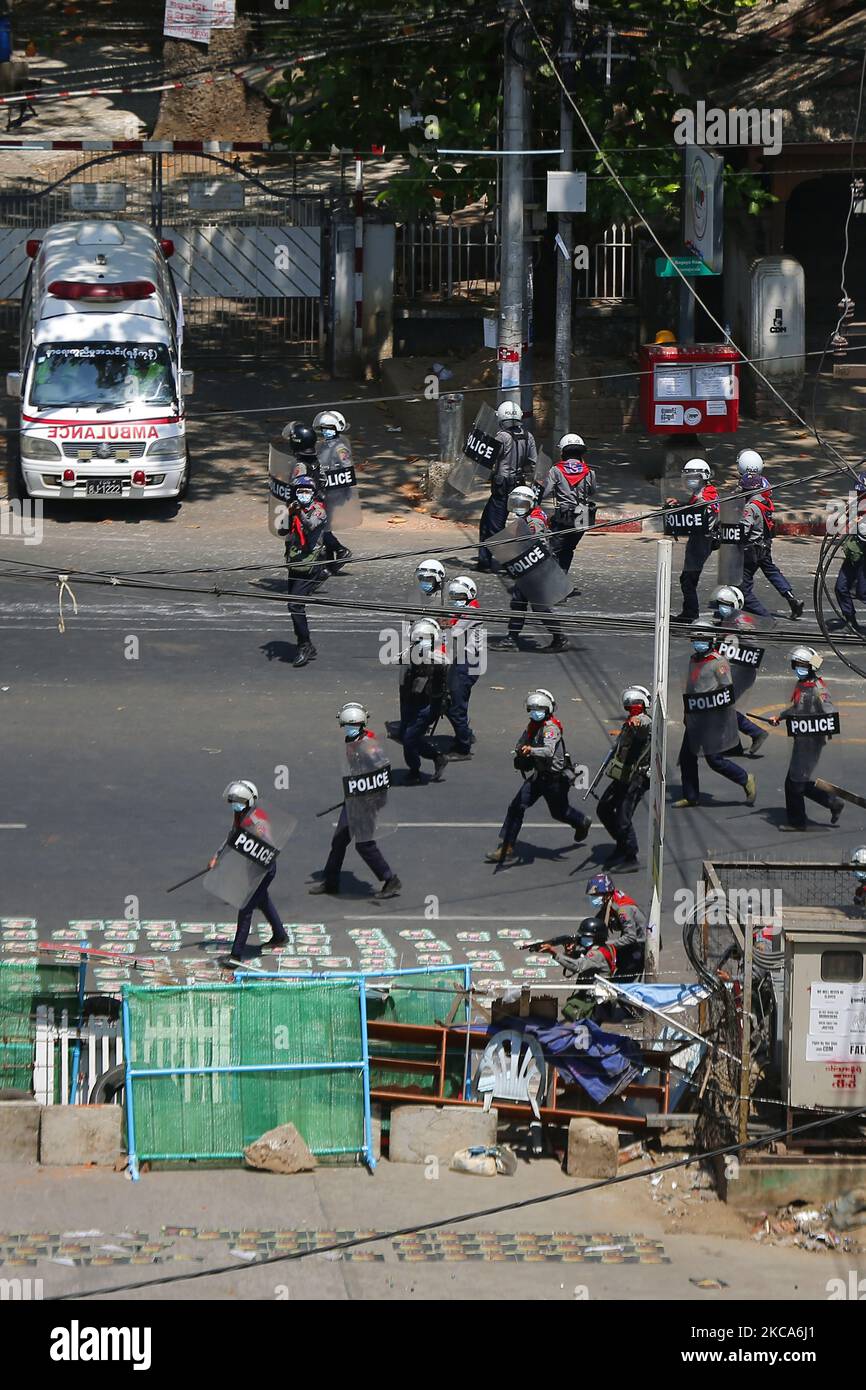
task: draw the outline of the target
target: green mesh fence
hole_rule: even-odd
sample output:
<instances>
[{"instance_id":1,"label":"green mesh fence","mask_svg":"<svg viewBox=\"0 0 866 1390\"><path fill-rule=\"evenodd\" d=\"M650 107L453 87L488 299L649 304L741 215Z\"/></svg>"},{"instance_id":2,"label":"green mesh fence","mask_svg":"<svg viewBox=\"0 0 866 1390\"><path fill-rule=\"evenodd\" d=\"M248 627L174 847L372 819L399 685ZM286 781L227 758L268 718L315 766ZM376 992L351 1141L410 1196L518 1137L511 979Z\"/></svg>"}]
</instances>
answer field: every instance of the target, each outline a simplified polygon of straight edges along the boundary
<instances>
[{"instance_id":1,"label":"green mesh fence","mask_svg":"<svg viewBox=\"0 0 866 1390\"><path fill-rule=\"evenodd\" d=\"M362 1035L358 986L349 981L316 983L167 987L126 987L125 1048L132 1065L132 1122L128 1116L129 1148L140 1159L240 1159L246 1146L277 1125L292 1122L315 1155L359 1153L364 1149L364 1092ZM155 1075L179 1067L199 1074ZM303 1065L306 1070L282 1071L273 1069L288 1064ZM265 1066L269 1070L243 1071L251 1066Z\"/></svg>"},{"instance_id":2,"label":"green mesh fence","mask_svg":"<svg viewBox=\"0 0 866 1390\"><path fill-rule=\"evenodd\" d=\"M463 973L448 972L412 975L400 975L394 978L389 996L383 1002L368 997L367 1010L369 1020L422 1025L444 1024L451 1016L455 1000L462 995L464 988ZM371 1069L371 1086L413 1086L420 1090L433 1090L435 1083L435 1076L374 1065ZM438 1047L431 1044L394 1043L376 1038L370 1042L370 1050L378 1059L394 1051L407 1060L432 1062L438 1059ZM447 1057L445 1094L449 1097L458 1095L462 1086L464 1056L462 1049ZM459 1026L465 1022L465 1009L462 1001L454 1016L454 1023Z\"/></svg>"},{"instance_id":3,"label":"green mesh fence","mask_svg":"<svg viewBox=\"0 0 866 1390\"><path fill-rule=\"evenodd\" d=\"M8 1089L32 1090L35 1043L35 1012L38 1004L68 1004L77 998L79 971L77 965L35 964L31 962L1 961L0 966L0 1091Z\"/></svg>"}]
</instances>

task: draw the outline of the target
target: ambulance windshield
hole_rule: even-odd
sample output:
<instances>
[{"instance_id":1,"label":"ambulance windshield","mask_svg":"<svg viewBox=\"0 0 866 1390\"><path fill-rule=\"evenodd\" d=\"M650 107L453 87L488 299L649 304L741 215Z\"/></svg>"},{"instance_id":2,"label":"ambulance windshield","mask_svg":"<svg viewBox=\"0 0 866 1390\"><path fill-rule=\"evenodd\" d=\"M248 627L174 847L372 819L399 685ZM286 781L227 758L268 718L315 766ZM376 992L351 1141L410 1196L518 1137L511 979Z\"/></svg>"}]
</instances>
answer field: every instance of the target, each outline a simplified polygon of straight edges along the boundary
<instances>
[{"instance_id":1,"label":"ambulance windshield","mask_svg":"<svg viewBox=\"0 0 866 1390\"><path fill-rule=\"evenodd\" d=\"M171 361L168 348L162 344L68 343L42 345L37 347L29 400L31 406L40 408L89 406L108 410L133 405L176 406Z\"/></svg>"}]
</instances>

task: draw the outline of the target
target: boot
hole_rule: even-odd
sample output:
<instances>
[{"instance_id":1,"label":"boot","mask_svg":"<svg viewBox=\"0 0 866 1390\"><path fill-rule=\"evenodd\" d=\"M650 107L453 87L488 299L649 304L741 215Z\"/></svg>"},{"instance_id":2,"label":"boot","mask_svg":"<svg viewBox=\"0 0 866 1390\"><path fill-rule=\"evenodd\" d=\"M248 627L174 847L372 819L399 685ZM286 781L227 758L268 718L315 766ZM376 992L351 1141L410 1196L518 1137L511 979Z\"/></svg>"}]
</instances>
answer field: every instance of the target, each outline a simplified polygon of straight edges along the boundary
<instances>
[{"instance_id":1,"label":"boot","mask_svg":"<svg viewBox=\"0 0 866 1390\"><path fill-rule=\"evenodd\" d=\"M294 668L303 667L316 657L317 653L316 649L311 642L307 641L300 645L293 663Z\"/></svg>"},{"instance_id":2,"label":"boot","mask_svg":"<svg viewBox=\"0 0 866 1390\"><path fill-rule=\"evenodd\" d=\"M830 808L831 812L831 826L838 825L841 815L845 808L845 802L840 798L833 798Z\"/></svg>"},{"instance_id":3,"label":"boot","mask_svg":"<svg viewBox=\"0 0 866 1390\"><path fill-rule=\"evenodd\" d=\"M285 931L279 934L273 933L270 939L264 943L265 949L279 949L288 944L289 938Z\"/></svg>"},{"instance_id":4,"label":"boot","mask_svg":"<svg viewBox=\"0 0 866 1390\"><path fill-rule=\"evenodd\" d=\"M376 900L385 900L396 896L400 894L402 887L401 880L395 875L393 875L384 882L379 890L373 895Z\"/></svg>"},{"instance_id":5,"label":"boot","mask_svg":"<svg viewBox=\"0 0 866 1390\"><path fill-rule=\"evenodd\" d=\"M554 653L570 649L571 645L567 637L561 634L556 634L552 639L548 646L544 650Z\"/></svg>"},{"instance_id":6,"label":"boot","mask_svg":"<svg viewBox=\"0 0 866 1390\"><path fill-rule=\"evenodd\" d=\"M574 843L581 843L587 839L592 823L589 818L584 818L583 823L574 830Z\"/></svg>"},{"instance_id":7,"label":"boot","mask_svg":"<svg viewBox=\"0 0 866 1390\"><path fill-rule=\"evenodd\" d=\"M501 841L498 846L492 851L485 855L485 862L491 863L502 864L513 862L516 858L514 847Z\"/></svg>"},{"instance_id":8,"label":"boot","mask_svg":"<svg viewBox=\"0 0 866 1390\"><path fill-rule=\"evenodd\" d=\"M458 762L470 760L473 756L472 748L462 749L452 746L447 755L448 762Z\"/></svg>"},{"instance_id":9,"label":"boot","mask_svg":"<svg viewBox=\"0 0 866 1390\"><path fill-rule=\"evenodd\" d=\"M751 774L747 778L744 787L746 798L746 804L751 806L755 804L757 789L757 781L755 776Z\"/></svg>"},{"instance_id":10,"label":"boot","mask_svg":"<svg viewBox=\"0 0 866 1390\"><path fill-rule=\"evenodd\" d=\"M752 738L749 750L747 756L754 758L758 756L758 750L762 747L769 737L769 731L762 730Z\"/></svg>"},{"instance_id":11,"label":"boot","mask_svg":"<svg viewBox=\"0 0 866 1390\"><path fill-rule=\"evenodd\" d=\"M796 598L790 591L786 596L791 610L791 617L795 620L799 619L803 614L805 605L804 602Z\"/></svg>"},{"instance_id":12,"label":"boot","mask_svg":"<svg viewBox=\"0 0 866 1390\"><path fill-rule=\"evenodd\" d=\"M443 753L438 753L434 760L434 774L432 778L432 782L442 782L444 778L443 774L448 762L448 757Z\"/></svg>"},{"instance_id":13,"label":"boot","mask_svg":"<svg viewBox=\"0 0 866 1390\"><path fill-rule=\"evenodd\" d=\"M334 895L338 895L340 891L338 882L325 879L323 879L313 885L308 889L308 893L312 895L321 895L325 894Z\"/></svg>"},{"instance_id":14,"label":"boot","mask_svg":"<svg viewBox=\"0 0 866 1390\"><path fill-rule=\"evenodd\" d=\"M699 803L695 800L691 800L683 797L673 802L673 807L679 809L696 807Z\"/></svg>"}]
</instances>

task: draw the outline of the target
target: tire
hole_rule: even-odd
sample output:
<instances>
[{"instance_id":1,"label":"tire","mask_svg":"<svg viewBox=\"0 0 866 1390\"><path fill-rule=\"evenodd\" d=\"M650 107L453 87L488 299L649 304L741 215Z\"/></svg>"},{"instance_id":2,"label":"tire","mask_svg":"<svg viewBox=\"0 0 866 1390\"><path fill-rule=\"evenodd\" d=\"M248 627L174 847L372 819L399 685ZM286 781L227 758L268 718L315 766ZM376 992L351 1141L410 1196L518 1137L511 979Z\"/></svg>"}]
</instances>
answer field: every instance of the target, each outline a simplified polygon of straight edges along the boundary
<instances>
[{"instance_id":1,"label":"tire","mask_svg":"<svg viewBox=\"0 0 866 1390\"><path fill-rule=\"evenodd\" d=\"M29 495L24 480L21 466L20 443L20 413L9 411L7 415L7 425L10 431L7 435L6 444L6 464L8 495L10 499L24 501Z\"/></svg>"},{"instance_id":2,"label":"tire","mask_svg":"<svg viewBox=\"0 0 866 1390\"><path fill-rule=\"evenodd\" d=\"M122 1063L100 1074L91 1089L88 1099L88 1104L100 1104L111 1103L119 1093L123 1092L125 1082L126 1066Z\"/></svg>"}]
</instances>

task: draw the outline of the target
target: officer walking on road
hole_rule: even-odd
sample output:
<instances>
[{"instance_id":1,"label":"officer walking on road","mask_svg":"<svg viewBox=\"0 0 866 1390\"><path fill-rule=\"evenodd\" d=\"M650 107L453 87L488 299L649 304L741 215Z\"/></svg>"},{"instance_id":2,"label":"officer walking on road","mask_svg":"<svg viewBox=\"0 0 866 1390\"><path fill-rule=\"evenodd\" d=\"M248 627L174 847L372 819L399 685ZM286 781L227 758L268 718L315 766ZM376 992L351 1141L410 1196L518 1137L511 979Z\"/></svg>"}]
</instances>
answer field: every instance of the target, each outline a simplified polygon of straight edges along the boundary
<instances>
[{"instance_id":1,"label":"officer walking on road","mask_svg":"<svg viewBox=\"0 0 866 1390\"><path fill-rule=\"evenodd\" d=\"M838 713L823 680L817 675L824 660L815 649L808 646L799 646L792 649L789 660L797 681L789 706L770 721L777 727L783 720L790 721L791 753L785 783L785 795L787 822L780 827L782 831L806 831L808 827L805 802L807 798L828 809L831 814L831 825L837 825L845 806L843 800L816 786L815 775L821 755L835 724L838 732Z\"/></svg>"},{"instance_id":2,"label":"officer walking on road","mask_svg":"<svg viewBox=\"0 0 866 1390\"><path fill-rule=\"evenodd\" d=\"M553 537L553 550L563 571L569 572L576 547L590 526L594 526L597 508L594 499L596 488L596 474L585 461L586 446L581 436L569 432L559 440L559 461L552 466L543 482L540 500L541 506L553 507L550 526Z\"/></svg>"},{"instance_id":3,"label":"officer walking on road","mask_svg":"<svg viewBox=\"0 0 866 1390\"><path fill-rule=\"evenodd\" d=\"M469 723L468 707L471 694L481 672L484 635L479 619L480 613L475 580L468 576L458 576L448 585L448 600L450 605L461 610L460 615L445 620L446 635L451 647L451 659L448 675L446 717L454 729L454 742L448 753L448 761L463 761L471 758L474 736Z\"/></svg>"},{"instance_id":4,"label":"officer walking on road","mask_svg":"<svg viewBox=\"0 0 866 1390\"><path fill-rule=\"evenodd\" d=\"M346 433L347 425L345 418L339 411L328 410L317 413L313 421L313 427L319 437L316 447L320 478L326 472L353 468L353 458L351 445ZM352 557L352 551L341 543L328 531L325 540L328 557L336 562L331 572L338 573L340 566Z\"/></svg>"},{"instance_id":5,"label":"officer walking on road","mask_svg":"<svg viewBox=\"0 0 866 1390\"><path fill-rule=\"evenodd\" d=\"M736 632L725 632L719 643L720 654L730 663L735 699L737 702L754 686L763 653L753 640L758 630L755 616L744 612L744 595L737 586L720 586L713 592L711 604L721 627L727 629L733 628ZM747 756L754 758L769 737L769 731L761 728L738 709L736 713L738 732L752 739Z\"/></svg>"},{"instance_id":6,"label":"officer walking on road","mask_svg":"<svg viewBox=\"0 0 866 1390\"><path fill-rule=\"evenodd\" d=\"M295 499L288 507L288 530L285 545L285 553L288 578L287 589L290 599L288 604L297 644L297 650L293 665L297 668L304 666L318 654L312 642L304 604L297 599L314 591L328 575L328 568L325 559L324 533L327 525L327 515L323 503L316 498L314 480L301 474L293 480Z\"/></svg>"},{"instance_id":7,"label":"officer walking on road","mask_svg":"<svg viewBox=\"0 0 866 1390\"><path fill-rule=\"evenodd\" d=\"M337 561L330 573L337 573L340 564L351 557L351 551L340 542L327 527L327 488L323 477L322 462L319 456L319 443L315 430L299 422L293 422L289 428L288 441L297 461L293 480L293 484L302 476L313 481L317 499L324 506L326 517L326 527L322 537L325 557L328 561Z\"/></svg>"},{"instance_id":8,"label":"officer walking on road","mask_svg":"<svg viewBox=\"0 0 866 1390\"><path fill-rule=\"evenodd\" d=\"M415 573L419 589L426 598L437 598L439 606L443 606L446 571L441 562L433 558L423 559L417 566ZM400 718L398 739L402 741L407 720L408 703L413 671L408 648L400 660L399 685L399 698ZM409 628L409 624L405 624L404 631Z\"/></svg>"},{"instance_id":9,"label":"officer walking on road","mask_svg":"<svg viewBox=\"0 0 866 1390\"><path fill-rule=\"evenodd\" d=\"M718 491L711 481L711 469L705 460L696 457L686 463L683 472L683 481L690 494L686 506L701 507L705 515L705 529L692 532L688 537L680 580L683 602L682 611L670 619L675 623L691 623L699 617L698 585L702 571L716 546L719 515ZM667 507L681 506L676 499L668 498Z\"/></svg>"},{"instance_id":10,"label":"officer walking on road","mask_svg":"<svg viewBox=\"0 0 866 1390\"><path fill-rule=\"evenodd\" d=\"M242 967L254 911L260 910L271 927L272 935L266 945L270 948L280 948L287 943L288 937L278 911L270 896L269 889L278 869L276 856L248 901L239 909L235 936L227 964L231 967ZM258 793L256 785L247 779L230 782L222 795L233 811L232 832L247 830L263 841L270 844L269 821L266 811L257 811ZM209 868L215 869L219 856L215 854L210 861Z\"/></svg>"},{"instance_id":11,"label":"officer walking on road","mask_svg":"<svg viewBox=\"0 0 866 1390\"><path fill-rule=\"evenodd\" d=\"M426 780L420 769L422 757L431 760L434 766L432 781L441 783L448 758L431 742L431 734L443 711L449 671L441 627L435 619L423 618L414 623L410 633L408 659L410 667L405 695L405 721L402 740L405 763L409 770L408 785L418 785Z\"/></svg>"},{"instance_id":12,"label":"officer walking on road","mask_svg":"<svg viewBox=\"0 0 866 1390\"><path fill-rule=\"evenodd\" d=\"M639 867L637 837L633 827L633 818L640 802L649 785L652 721L650 716L651 696L644 686L632 686L623 691L620 702L627 715L605 768L606 776L612 780L598 801L598 817L616 844L605 868L634 873Z\"/></svg>"},{"instance_id":13,"label":"officer walking on road","mask_svg":"<svg viewBox=\"0 0 866 1390\"><path fill-rule=\"evenodd\" d=\"M536 534L546 544L543 539L549 532L547 515L537 504L533 487L520 485L509 494L507 503L508 515L524 520L530 533ZM518 637L524 625L527 608L532 607L534 613L548 613L552 611L549 606L528 600L521 590L519 583L515 583L510 598L510 608L515 615L509 621L506 635L502 640L504 646L520 650ZM551 642L544 650L555 653L569 649L570 643L563 633L561 624L554 618L543 622L551 635Z\"/></svg>"},{"instance_id":14,"label":"officer walking on road","mask_svg":"<svg viewBox=\"0 0 866 1390\"><path fill-rule=\"evenodd\" d=\"M499 845L485 857L486 862L501 864L513 863L516 859L515 847L526 812L542 797L553 819L574 828L574 841L579 844L585 840L591 827L590 819L568 803L572 766L564 741L562 723L555 717L556 701L549 690L539 689L529 693L525 702L530 721L515 745L514 766L523 774L524 780L520 789L509 805L500 833Z\"/></svg>"},{"instance_id":15,"label":"officer walking on road","mask_svg":"<svg viewBox=\"0 0 866 1390\"><path fill-rule=\"evenodd\" d=\"M859 622L854 599L866 604L866 516L859 516L856 525L856 533L848 536L841 546L843 560L836 578L834 592L839 611L846 624L859 636L866 636L866 628Z\"/></svg>"},{"instance_id":16,"label":"officer walking on road","mask_svg":"<svg viewBox=\"0 0 866 1390\"><path fill-rule=\"evenodd\" d=\"M743 548L743 579L742 588L746 611L766 618L771 615L754 593L753 587L755 574L760 570L771 584L788 602L792 619L798 619L804 613L804 603L795 597L790 583L775 563L772 554L772 542L775 529L774 505L770 486L763 474L763 458L755 451L747 448L736 457L741 490L746 498L743 513L744 533Z\"/></svg>"},{"instance_id":17,"label":"officer walking on road","mask_svg":"<svg viewBox=\"0 0 866 1390\"><path fill-rule=\"evenodd\" d=\"M695 807L699 800L699 758L702 754L712 770L743 788L748 806L755 804L757 780L723 754L739 746L735 707L735 695L729 662L718 652L720 636L706 619L693 623L690 632L692 651L684 689L684 734L679 755L683 796L673 804L678 808Z\"/></svg>"},{"instance_id":18,"label":"officer walking on road","mask_svg":"<svg viewBox=\"0 0 866 1390\"><path fill-rule=\"evenodd\" d=\"M500 447L497 459L491 471L490 496L483 510L479 526L479 539L482 543L504 527L507 519L509 495L516 486L533 483L537 461L537 448L534 436L523 426L521 409L515 402L505 401L498 406L496 413L500 426L495 437ZM482 544L478 554L478 569L483 572L491 571L493 559L491 551Z\"/></svg>"},{"instance_id":19,"label":"officer walking on road","mask_svg":"<svg viewBox=\"0 0 866 1390\"><path fill-rule=\"evenodd\" d=\"M345 796L322 878L307 891L314 895L340 893L340 875L346 852L353 837L358 854L382 885L373 896L380 901L399 895L402 885L373 839L378 814L384 807L390 782L390 767L373 731L367 728L368 712L359 702L347 702L338 713L337 718L344 736L349 775L344 780Z\"/></svg>"}]
</instances>

